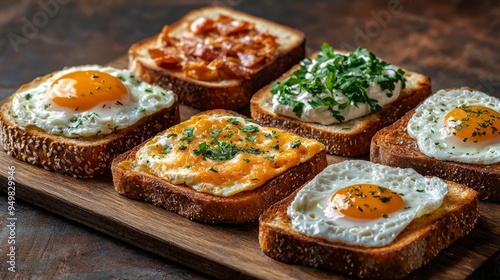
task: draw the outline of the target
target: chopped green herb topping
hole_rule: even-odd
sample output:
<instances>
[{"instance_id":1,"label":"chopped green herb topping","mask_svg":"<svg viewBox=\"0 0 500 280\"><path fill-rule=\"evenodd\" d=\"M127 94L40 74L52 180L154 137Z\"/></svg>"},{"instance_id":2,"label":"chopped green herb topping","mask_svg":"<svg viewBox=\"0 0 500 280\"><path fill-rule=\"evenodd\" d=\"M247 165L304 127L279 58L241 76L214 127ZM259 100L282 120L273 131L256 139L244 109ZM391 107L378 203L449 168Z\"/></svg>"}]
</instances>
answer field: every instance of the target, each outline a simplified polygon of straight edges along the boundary
<instances>
[{"instance_id":1,"label":"chopped green herb topping","mask_svg":"<svg viewBox=\"0 0 500 280\"><path fill-rule=\"evenodd\" d=\"M250 142L254 142L257 138L257 135L249 136L249 135L245 137L246 140Z\"/></svg>"},{"instance_id":2,"label":"chopped green herb topping","mask_svg":"<svg viewBox=\"0 0 500 280\"><path fill-rule=\"evenodd\" d=\"M229 118L228 117L227 122L231 123L235 125L238 125L239 124L239 120L238 122L237 118L231 117L233 118Z\"/></svg>"},{"instance_id":3,"label":"chopped green herb topping","mask_svg":"<svg viewBox=\"0 0 500 280\"><path fill-rule=\"evenodd\" d=\"M169 153L172 149L172 147L167 145L166 145L160 153L161 154L165 154Z\"/></svg>"},{"instance_id":4,"label":"chopped green herb topping","mask_svg":"<svg viewBox=\"0 0 500 280\"><path fill-rule=\"evenodd\" d=\"M194 128L192 127L188 127L184 130L183 135L183 137L179 140L184 141L188 142L186 143L191 143L194 137Z\"/></svg>"},{"instance_id":5,"label":"chopped green herb topping","mask_svg":"<svg viewBox=\"0 0 500 280\"><path fill-rule=\"evenodd\" d=\"M214 129L210 134L211 135L209 136L214 138L218 136L222 130L218 129Z\"/></svg>"},{"instance_id":6,"label":"chopped green herb topping","mask_svg":"<svg viewBox=\"0 0 500 280\"><path fill-rule=\"evenodd\" d=\"M218 172L213 166L209 168L209 171L217 173Z\"/></svg>"},{"instance_id":7,"label":"chopped green herb topping","mask_svg":"<svg viewBox=\"0 0 500 280\"><path fill-rule=\"evenodd\" d=\"M305 104L296 100L297 93L296 88L308 92L312 97L307 103L314 109L326 106L334 118L341 122L345 119L340 112L352 104L367 103L372 112L380 111L381 107L376 99L372 99L367 96L366 90L376 79L382 90L388 90L387 96L392 97L396 82L401 81L402 88L406 87L406 81L403 70L377 58L373 53L363 48L359 48L355 51L345 55L335 53L331 46L325 43L321 46L322 51L316 58L316 64L309 57L300 62L300 68L294 72L289 78L282 82L273 83L271 93L276 96L280 104L292 107L296 116L301 118ZM340 104L334 97L339 89L348 99ZM321 66L328 62L325 67ZM392 72L390 76L387 72Z\"/></svg>"},{"instance_id":8,"label":"chopped green herb topping","mask_svg":"<svg viewBox=\"0 0 500 280\"><path fill-rule=\"evenodd\" d=\"M242 128L241 127L241 131L249 133L254 133L259 131L259 127L254 125L247 125Z\"/></svg>"},{"instance_id":9,"label":"chopped green herb topping","mask_svg":"<svg viewBox=\"0 0 500 280\"><path fill-rule=\"evenodd\" d=\"M295 141L291 144L292 149L293 148L295 148L300 147L301 143L301 141L299 140L297 140Z\"/></svg>"}]
</instances>

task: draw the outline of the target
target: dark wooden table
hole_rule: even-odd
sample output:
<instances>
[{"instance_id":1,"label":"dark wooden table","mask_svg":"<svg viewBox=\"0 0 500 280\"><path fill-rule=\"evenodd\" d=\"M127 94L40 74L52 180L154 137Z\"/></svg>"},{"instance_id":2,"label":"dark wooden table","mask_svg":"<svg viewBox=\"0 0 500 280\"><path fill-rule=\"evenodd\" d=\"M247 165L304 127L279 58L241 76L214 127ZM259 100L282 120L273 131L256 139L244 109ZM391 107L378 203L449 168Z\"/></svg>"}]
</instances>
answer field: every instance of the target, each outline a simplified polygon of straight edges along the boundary
<instances>
[{"instance_id":1,"label":"dark wooden table","mask_svg":"<svg viewBox=\"0 0 500 280\"><path fill-rule=\"evenodd\" d=\"M125 54L129 46L134 42L159 32L164 24L172 23L190 10L212 4L225 5L302 30L307 38L307 46L311 49L318 49L322 42L328 42L336 48L353 49L360 44L389 61L431 77L433 90L450 87L469 86L500 98L500 4L496 1L448 1L444 3L436 1L321 1L317 0L299 1L186 0L166 1L128 1L124 0L104 1L48 0L0 1L0 98L4 99L20 86L36 77L66 66L91 63L104 64ZM18 224L16 238L20 248L17 252L17 278L63 279L98 278L157 279L204 279L209 277L156 256L32 205L27 201L16 201ZM5 226L7 205L6 195L2 192L0 202L0 250L2 263L0 279L14 276L7 273L4 260L9 232Z\"/></svg>"}]
</instances>

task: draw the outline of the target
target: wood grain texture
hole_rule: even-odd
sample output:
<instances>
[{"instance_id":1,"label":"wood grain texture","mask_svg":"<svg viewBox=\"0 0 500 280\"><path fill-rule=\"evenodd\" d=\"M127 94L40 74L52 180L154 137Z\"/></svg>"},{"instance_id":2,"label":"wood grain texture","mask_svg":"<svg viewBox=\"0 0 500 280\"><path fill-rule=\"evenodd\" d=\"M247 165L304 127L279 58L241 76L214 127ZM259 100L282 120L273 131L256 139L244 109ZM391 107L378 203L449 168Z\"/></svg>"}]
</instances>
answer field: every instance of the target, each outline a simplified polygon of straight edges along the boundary
<instances>
[{"instance_id":1,"label":"wood grain texture","mask_svg":"<svg viewBox=\"0 0 500 280\"><path fill-rule=\"evenodd\" d=\"M165 258L175 261L202 272L220 278L232 278L236 277L268 279L284 279L289 278L306 279L318 279L328 277L332 279L344 279L347 277L308 267L281 263L263 255L258 244L258 226L256 222L239 226L215 226L194 222L144 202L131 200L121 196L114 190L111 176L109 173L94 179L82 180L50 172L15 160L4 153L0 153L0 166L16 166L16 198L24 200L116 238ZM500 217L500 205L492 203L480 203L481 217L477 226L466 238L461 239L438 255L433 261L410 275L409 279L419 279L423 277L430 279L460 279L475 275L488 275L492 267L500 265L498 258L500 247L500 225L496 222ZM198 111L181 105L181 119L185 119ZM1 191L6 192L7 184L6 171L0 174ZM122 57L109 64L116 67L125 67L127 63L126 58ZM329 163L339 162L346 158L334 156L328 156Z\"/></svg>"}]
</instances>

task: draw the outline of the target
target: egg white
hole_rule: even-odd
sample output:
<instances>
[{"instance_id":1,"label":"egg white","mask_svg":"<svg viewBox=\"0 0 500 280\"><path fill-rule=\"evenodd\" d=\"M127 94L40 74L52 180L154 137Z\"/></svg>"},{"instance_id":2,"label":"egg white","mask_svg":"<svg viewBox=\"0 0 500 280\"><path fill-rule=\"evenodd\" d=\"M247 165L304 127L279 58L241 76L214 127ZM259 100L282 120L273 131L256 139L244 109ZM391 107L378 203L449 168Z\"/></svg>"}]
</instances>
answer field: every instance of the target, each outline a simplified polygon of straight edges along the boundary
<instances>
[{"instance_id":1,"label":"egg white","mask_svg":"<svg viewBox=\"0 0 500 280\"><path fill-rule=\"evenodd\" d=\"M448 190L446 183L438 178L426 178L412 169L395 168L360 160L350 160L330 165L320 173L300 190L287 210L293 229L308 236L319 237L329 240L342 243L369 247L376 247L390 244L405 227L414 219L431 212L439 207ZM360 183L369 184L374 184L385 187L397 193L402 193L405 204L404 208L396 212L389 214L387 218L382 217L374 220L362 221L331 215L329 200L336 191L345 187Z\"/></svg>"},{"instance_id":2,"label":"egg white","mask_svg":"<svg viewBox=\"0 0 500 280\"><path fill-rule=\"evenodd\" d=\"M15 112L14 118L18 125L24 127L33 125L45 131L46 133L60 135L67 137L83 137L109 134L115 131L131 126L142 118L149 116L162 109L171 107L174 103L175 97L173 92L139 81L127 70L118 69L111 67L104 67L97 65L87 65L68 68L55 73L35 87L16 93L12 101L12 111ZM103 108L99 106L86 111L74 111L47 104L45 94L53 82L62 76L72 72L91 70L104 72L121 79L122 83L127 87L130 94L130 102L123 105L116 104L112 106Z\"/></svg>"},{"instance_id":3,"label":"egg white","mask_svg":"<svg viewBox=\"0 0 500 280\"><path fill-rule=\"evenodd\" d=\"M408 134L417 141L417 144L420 151L427 156L441 160L480 164L490 164L500 162L500 142L491 144L486 146L472 145L458 145L449 141L443 137L441 131L442 127L440 124L447 113L454 109L463 105L479 105L491 108L500 112L500 99L494 97L478 91L462 89L457 89L449 91L440 90L426 100L416 109L414 114L409 121L407 128Z\"/></svg>"}]
</instances>

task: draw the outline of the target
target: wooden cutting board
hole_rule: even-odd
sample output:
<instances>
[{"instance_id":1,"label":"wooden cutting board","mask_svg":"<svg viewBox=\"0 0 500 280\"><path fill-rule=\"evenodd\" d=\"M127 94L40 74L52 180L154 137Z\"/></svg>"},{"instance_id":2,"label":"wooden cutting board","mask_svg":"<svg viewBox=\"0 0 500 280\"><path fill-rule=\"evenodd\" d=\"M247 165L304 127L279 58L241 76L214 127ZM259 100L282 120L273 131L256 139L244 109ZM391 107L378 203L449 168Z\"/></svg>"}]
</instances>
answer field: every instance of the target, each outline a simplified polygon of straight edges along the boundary
<instances>
[{"instance_id":1,"label":"wooden cutting board","mask_svg":"<svg viewBox=\"0 0 500 280\"><path fill-rule=\"evenodd\" d=\"M236 226L215 226L194 222L144 202L131 200L121 196L114 190L110 173L94 179L78 179L58 174L18 161L0 151L0 163L4 170L0 172L1 191L7 192L8 166L15 166L16 199L20 199L41 207L158 255L172 260L194 269L219 278L306 279L348 279L347 277L299 265L290 265L276 261L264 255L258 246L258 222ZM500 266L500 204L480 202L481 216L478 225L467 237L459 240L442 252L428 264L410 275L409 279L461 279L471 276L486 276ZM110 63L111 66L127 68L127 58L123 57ZM183 105L181 115L184 120L197 111ZM341 161L345 158L329 156L329 163Z\"/></svg>"}]
</instances>

